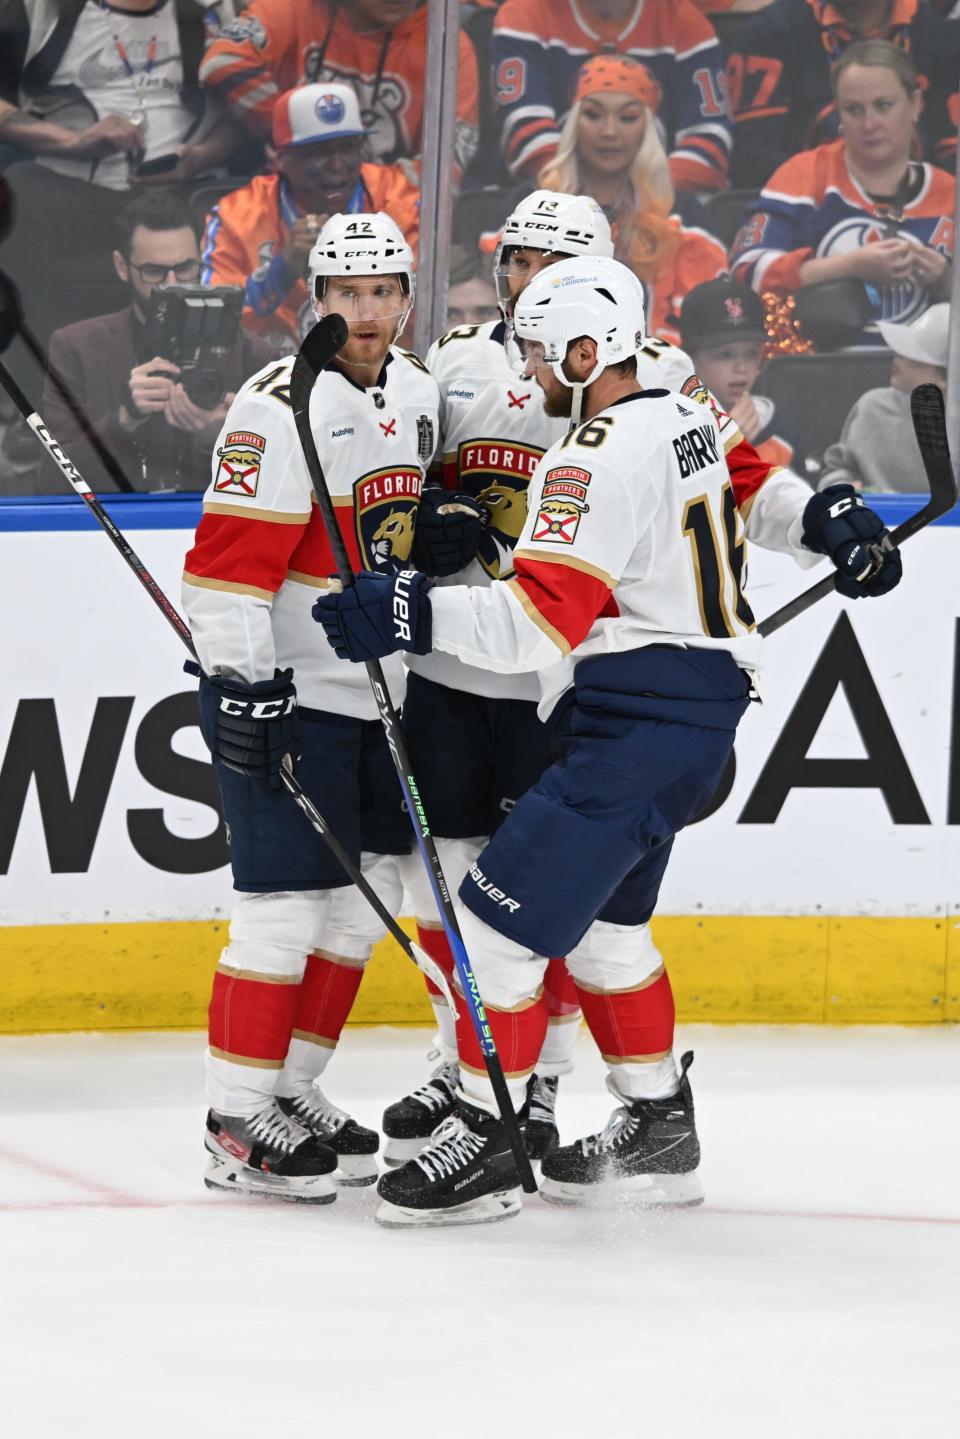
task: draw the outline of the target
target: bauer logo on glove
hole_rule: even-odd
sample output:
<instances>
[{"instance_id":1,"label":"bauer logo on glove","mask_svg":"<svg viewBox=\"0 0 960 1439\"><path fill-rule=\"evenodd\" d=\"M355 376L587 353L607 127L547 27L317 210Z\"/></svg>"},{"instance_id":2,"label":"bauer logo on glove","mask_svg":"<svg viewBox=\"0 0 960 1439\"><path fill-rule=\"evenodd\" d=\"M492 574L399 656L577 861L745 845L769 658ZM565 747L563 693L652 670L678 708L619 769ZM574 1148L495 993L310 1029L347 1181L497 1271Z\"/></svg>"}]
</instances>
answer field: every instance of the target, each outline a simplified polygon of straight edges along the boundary
<instances>
[{"instance_id":1,"label":"bauer logo on glove","mask_svg":"<svg viewBox=\"0 0 960 1439\"><path fill-rule=\"evenodd\" d=\"M421 572L406 570L390 576L361 571L353 585L338 593L329 591L316 601L312 610L313 618L323 626L327 639L339 658L359 662L372 661L401 650L424 655L431 650L432 610L428 592L432 582Z\"/></svg>"}]
</instances>

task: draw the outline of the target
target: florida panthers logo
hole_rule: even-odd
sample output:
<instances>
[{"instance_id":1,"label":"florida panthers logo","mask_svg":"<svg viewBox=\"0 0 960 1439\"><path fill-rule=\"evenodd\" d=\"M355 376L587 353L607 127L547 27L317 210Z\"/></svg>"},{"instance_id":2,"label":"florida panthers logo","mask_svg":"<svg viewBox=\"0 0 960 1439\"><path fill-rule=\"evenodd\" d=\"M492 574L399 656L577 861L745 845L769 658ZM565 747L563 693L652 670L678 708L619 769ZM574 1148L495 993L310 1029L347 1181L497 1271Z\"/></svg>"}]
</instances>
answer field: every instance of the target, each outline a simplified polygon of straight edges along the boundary
<instances>
[{"instance_id":1,"label":"florida panthers logo","mask_svg":"<svg viewBox=\"0 0 960 1439\"><path fill-rule=\"evenodd\" d=\"M490 512L490 523L481 541L477 556L486 571L494 578L500 578L512 571L512 552L527 517L527 486L543 451L539 448L510 441L478 439L461 443L457 454L456 481L464 490L481 500Z\"/></svg>"},{"instance_id":2,"label":"florida panthers logo","mask_svg":"<svg viewBox=\"0 0 960 1439\"><path fill-rule=\"evenodd\" d=\"M354 508L356 532L361 563L365 569L392 572L409 560L413 542L416 514L423 485L423 475L414 466L399 466L375 471L360 478L354 483Z\"/></svg>"}]
</instances>

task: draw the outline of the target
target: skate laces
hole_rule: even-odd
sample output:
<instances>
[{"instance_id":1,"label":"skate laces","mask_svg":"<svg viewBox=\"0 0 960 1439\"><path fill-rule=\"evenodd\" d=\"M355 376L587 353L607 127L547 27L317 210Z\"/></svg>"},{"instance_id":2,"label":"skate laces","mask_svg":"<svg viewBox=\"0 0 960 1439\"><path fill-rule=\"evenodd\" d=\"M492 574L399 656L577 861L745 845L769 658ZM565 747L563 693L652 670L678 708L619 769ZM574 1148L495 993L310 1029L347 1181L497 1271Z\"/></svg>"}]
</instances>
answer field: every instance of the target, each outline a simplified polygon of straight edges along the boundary
<instances>
[{"instance_id":1,"label":"skate laces","mask_svg":"<svg viewBox=\"0 0 960 1439\"><path fill-rule=\"evenodd\" d=\"M409 1099L420 1103L430 1112L442 1107L453 1099L457 1066L446 1062L432 1075L430 1080L410 1094Z\"/></svg>"},{"instance_id":2,"label":"skate laces","mask_svg":"<svg viewBox=\"0 0 960 1439\"><path fill-rule=\"evenodd\" d=\"M599 1133L587 1137L580 1141L581 1150L584 1156L597 1155L614 1151L634 1135L640 1124L639 1118L633 1115L624 1106L614 1111L603 1130Z\"/></svg>"},{"instance_id":3,"label":"skate laces","mask_svg":"<svg viewBox=\"0 0 960 1439\"><path fill-rule=\"evenodd\" d=\"M250 1128L257 1137L273 1148L278 1149L286 1153L291 1153L305 1140L310 1138L309 1132L295 1119L283 1113L277 1105L273 1104L256 1116L250 1122Z\"/></svg>"},{"instance_id":4,"label":"skate laces","mask_svg":"<svg viewBox=\"0 0 960 1439\"><path fill-rule=\"evenodd\" d=\"M555 1125L555 1109L557 1097L558 1085L556 1078L542 1077L537 1076L535 1080L529 1103L528 1121L551 1126Z\"/></svg>"},{"instance_id":5,"label":"skate laces","mask_svg":"<svg viewBox=\"0 0 960 1439\"><path fill-rule=\"evenodd\" d=\"M350 1119L350 1115L330 1102L318 1087L312 1086L293 1095L293 1103L298 1112L309 1115L310 1119L319 1124L331 1134L338 1132Z\"/></svg>"},{"instance_id":6,"label":"skate laces","mask_svg":"<svg viewBox=\"0 0 960 1439\"><path fill-rule=\"evenodd\" d=\"M486 1141L471 1130L461 1117L455 1114L448 1117L437 1129L428 1148L414 1160L430 1181L434 1182L450 1177L476 1157L483 1148Z\"/></svg>"}]
</instances>

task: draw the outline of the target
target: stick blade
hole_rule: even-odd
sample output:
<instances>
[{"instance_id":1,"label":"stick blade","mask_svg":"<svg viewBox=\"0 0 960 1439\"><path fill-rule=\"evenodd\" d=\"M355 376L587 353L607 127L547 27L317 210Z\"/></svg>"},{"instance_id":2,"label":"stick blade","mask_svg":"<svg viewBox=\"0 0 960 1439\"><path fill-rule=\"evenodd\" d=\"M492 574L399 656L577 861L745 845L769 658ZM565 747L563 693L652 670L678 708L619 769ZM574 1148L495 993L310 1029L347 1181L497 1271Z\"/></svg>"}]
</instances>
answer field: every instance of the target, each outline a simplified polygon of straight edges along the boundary
<instances>
[{"instance_id":1,"label":"stick blade","mask_svg":"<svg viewBox=\"0 0 960 1439\"><path fill-rule=\"evenodd\" d=\"M301 345L298 357L303 357L316 377L320 372L346 342L348 335L348 326L343 317L337 314L330 314L320 318L314 327L308 332Z\"/></svg>"},{"instance_id":2,"label":"stick blade","mask_svg":"<svg viewBox=\"0 0 960 1439\"><path fill-rule=\"evenodd\" d=\"M911 392L911 412L914 429L929 485L933 514L940 515L954 506L957 496L956 477L949 449L944 398L940 389L934 384L922 384Z\"/></svg>"}]
</instances>

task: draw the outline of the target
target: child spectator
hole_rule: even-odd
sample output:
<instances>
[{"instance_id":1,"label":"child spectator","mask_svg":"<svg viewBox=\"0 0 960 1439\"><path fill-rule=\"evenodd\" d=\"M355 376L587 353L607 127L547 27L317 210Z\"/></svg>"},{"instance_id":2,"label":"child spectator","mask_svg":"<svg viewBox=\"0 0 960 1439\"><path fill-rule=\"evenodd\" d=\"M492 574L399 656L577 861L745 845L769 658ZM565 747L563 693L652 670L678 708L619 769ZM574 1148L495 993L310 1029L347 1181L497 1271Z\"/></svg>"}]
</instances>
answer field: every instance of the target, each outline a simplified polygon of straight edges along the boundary
<instances>
[{"instance_id":1,"label":"child spectator","mask_svg":"<svg viewBox=\"0 0 960 1439\"><path fill-rule=\"evenodd\" d=\"M489 258L476 249L462 245L453 245L450 250L448 284L447 328L481 325L500 318L496 289L492 280Z\"/></svg>"},{"instance_id":2,"label":"child spectator","mask_svg":"<svg viewBox=\"0 0 960 1439\"><path fill-rule=\"evenodd\" d=\"M649 69L633 60L603 55L587 61L580 74L555 155L539 174L539 185L544 189L591 196L604 210L612 226L616 258L630 266L645 285L649 333L668 340L676 340L680 301L690 288L725 272L727 260L722 244L700 226L701 208L691 197L676 197L669 163L655 122L661 93Z\"/></svg>"},{"instance_id":3,"label":"child spectator","mask_svg":"<svg viewBox=\"0 0 960 1439\"><path fill-rule=\"evenodd\" d=\"M670 169L675 187L696 192L719 190L726 185L730 139L730 122L723 81L723 58L716 35L708 20L685 0L531 0L505 0L497 14L491 41L495 96L502 118L501 141L505 162L516 177L533 177L553 157L561 143L560 125L573 100L578 75L586 56L617 54L643 60L664 96L659 118L670 153Z\"/></svg>"},{"instance_id":4,"label":"child spectator","mask_svg":"<svg viewBox=\"0 0 960 1439\"><path fill-rule=\"evenodd\" d=\"M282 96L273 110L273 142L277 152L277 174L254 177L246 186L222 197L207 220L203 246L203 284L246 286L244 325L284 353L292 353L315 321L305 281L308 255L319 231L331 214L390 213L416 253L419 223L419 194L401 167L361 163L365 134L357 98L351 86L330 84L302 86Z\"/></svg>"},{"instance_id":5,"label":"child spectator","mask_svg":"<svg viewBox=\"0 0 960 1439\"><path fill-rule=\"evenodd\" d=\"M334 82L351 84L361 104L366 135L365 160L388 164L417 159L421 156L428 13L416 0L252 0L236 23L226 28L207 50L199 74L209 92L221 97L234 114L259 138L269 137L272 112L281 93L305 83ZM456 136L454 163L458 176L466 167L477 148L478 84L475 54L466 33L460 33Z\"/></svg>"},{"instance_id":6,"label":"child spectator","mask_svg":"<svg viewBox=\"0 0 960 1439\"><path fill-rule=\"evenodd\" d=\"M727 67L728 88L734 120L734 143L731 170L732 185L759 189L789 157L837 139L839 120L831 91L830 67L851 45L863 39L886 39L913 60L924 91L924 107L920 128L923 157L952 170L956 159L956 95L960 61L960 32L943 21L924 0L776 0L734 35Z\"/></svg>"},{"instance_id":7,"label":"child spectator","mask_svg":"<svg viewBox=\"0 0 960 1439\"><path fill-rule=\"evenodd\" d=\"M695 286L684 299L680 316L680 340L702 382L736 424L767 465L789 468L804 477L804 461L792 433L778 422L773 400L752 392L764 361L765 333L762 301L752 290L727 278Z\"/></svg>"},{"instance_id":8,"label":"child spectator","mask_svg":"<svg viewBox=\"0 0 960 1439\"><path fill-rule=\"evenodd\" d=\"M830 280L862 281L873 314L857 343L880 344L876 321L906 322L949 294L955 187L953 177L929 164L910 161L911 147L922 99L912 59L887 41L865 41L849 48L833 68L832 78L843 138L794 157L776 171L747 215L730 254L734 276L759 292L783 294Z\"/></svg>"},{"instance_id":9,"label":"child spectator","mask_svg":"<svg viewBox=\"0 0 960 1439\"><path fill-rule=\"evenodd\" d=\"M910 324L879 323L880 335L893 353L890 386L868 391L856 402L846 418L839 441L827 448L817 488L847 482L862 490L894 492L925 492L928 484L915 439L910 410L910 392L919 384L932 383L945 391L947 376L950 306L944 302L931 307Z\"/></svg>"}]
</instances>

